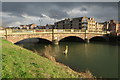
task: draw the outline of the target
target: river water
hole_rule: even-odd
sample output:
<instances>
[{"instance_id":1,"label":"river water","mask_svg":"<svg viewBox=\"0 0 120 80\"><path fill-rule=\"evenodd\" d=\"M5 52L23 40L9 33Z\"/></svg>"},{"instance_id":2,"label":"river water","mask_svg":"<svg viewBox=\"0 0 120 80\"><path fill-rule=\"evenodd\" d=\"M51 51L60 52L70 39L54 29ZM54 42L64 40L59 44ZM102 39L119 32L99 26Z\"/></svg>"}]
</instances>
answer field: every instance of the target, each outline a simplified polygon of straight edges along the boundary
<instances>
[{"instance_id":1,"label":"river water","mask_svg":"<svg viewBox=\"0 0 120 80\"><path fill-rule=\"evenodd\" d=\"M23 47L31 50L36 51L40 54L43 53L44 47L49 45L50 47L51 45L51 55L55 57L57 61L62 63L79 72L87 70L90 70L94 76L106 78L117 78L118 76L118 50L119 46L118 45L110 44L103 42L93 42L89 43L79 42L63 42L65 41L61 42L57 46L55 45L44 43L27 42L23 42L18 44L18 45L22 45ZM68 53L69 54L65 55L63 53L67 44L68 48Z\"/></svg>"}]
</instances>

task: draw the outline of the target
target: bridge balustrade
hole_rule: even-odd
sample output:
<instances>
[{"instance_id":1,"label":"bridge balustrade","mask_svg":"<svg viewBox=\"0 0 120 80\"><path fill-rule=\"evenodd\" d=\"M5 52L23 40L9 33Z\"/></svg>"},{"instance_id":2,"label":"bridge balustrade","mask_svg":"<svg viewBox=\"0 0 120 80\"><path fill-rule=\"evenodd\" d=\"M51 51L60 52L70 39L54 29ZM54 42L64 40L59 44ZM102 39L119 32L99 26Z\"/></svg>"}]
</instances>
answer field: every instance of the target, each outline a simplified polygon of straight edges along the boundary
<instances>
[{"instance_id":1,"label":"bridge balustrade","mask_svg":"<svg viewBox=\"0 0 120 80\"><path fill-rule=\"evenodd\" d=\"M27 29L29 30L25 29L6 29L4 30L0 30L0 36L8 35L17 34L33 34L46 33L87 33L100 34L110 34L110 32L109 31L105 32L107 31L97 31L93 32L87 31L84 30L84 31L80 29Z\"/></svg>"},{"instance_id":2,"label":"bridge balustrade","mask_svg":"<svg viewBox=\"0 0 120 80\"><path fill-rule=\"evenodd\" d=\"M54 32L57 33L76 33L77 31L77 33L82 31L79 29L55 29Z\"/></svg>"},{"instance_id":3,"label":"bridge balustrade","mask_svg":"<svg viewBox=\"0 0 120 80\"><path fill-rule=\"evenodd\" d=\"M60 32L64 33L67 32L65 33L74 32L86 32L79 29L27 29L29 30L23 29L13 29L11 30L7 30L7 32L12 33L17 33L21 34L26 33L26 34L29 33L53 33L51 32L58 33L62 33Z\"/></svg>"}]
</instances>

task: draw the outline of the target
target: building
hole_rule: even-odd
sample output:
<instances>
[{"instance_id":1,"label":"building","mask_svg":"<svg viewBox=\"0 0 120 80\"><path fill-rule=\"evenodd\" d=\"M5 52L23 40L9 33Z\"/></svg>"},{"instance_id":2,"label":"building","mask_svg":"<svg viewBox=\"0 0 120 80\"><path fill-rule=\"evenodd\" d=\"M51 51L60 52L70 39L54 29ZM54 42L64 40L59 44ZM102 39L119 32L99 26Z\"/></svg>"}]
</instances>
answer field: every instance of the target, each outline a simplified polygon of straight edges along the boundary
<instances>
[{"instance_id":1,"label":"building","mask_svg":"<svg viewBox=\"0 0 120 80\"><path fill-rule=\"evenodd\" d=\"M104 31L104 23L96 23L96 30L94 31L100 32Z\"/></svg>"},{"instance_id":2,"label":"building","mask_svg":"<svg viewBox=\"0 0 120 80\"><path fill-rule=\"evenodd\" d=\"M55 28L60 29L77 29L86 30L86 29L91 32L102 31L104 24L103 23L101 24L102 23L97 23L94 18L89 18L85 16L84 17L72 18L71 19L69 18L56 22L55 23Z\"/></svg>"},{"instance_id":3,"label":"building","mask_svg":"<svg viewBox=\"0 0 120 80\"><path fill-rule=\"evenodd\" d=\"M48 24L44 27L47 29L53 29L55 26L52 24Z\"/></svg>"},{"instance_id":4,"label":"building","mask_svg":"<svg viewBox=\"0 0 120 80\"><path fill-rule=\"evenodd\" d=\"M118 33L120 33L120 22L118 25Z\"/></svg>"},{"instance_id":5,"label":"building","mask_svg":"<svg viewBox=\"0 0 120 80\"><path fill-rule=\"evenodd\" d=\"M120 22L118 22L114 20L110 20L108 26L108 32L109 30L112 35L116 35L120 33Z\"/></svg>"},{"instance_id":6,"label":"building","mask_svg":"<svg viewBox=\"0 0 120 80\"><path fill-rule=\"evenodd\" d=\"M100 26L99 23L96 22L94 18L88 18L88 25L87 25L89 33L90 32L97 32L95 31L100 29L98 28L97 30L97 25L99 27Z\"/></svg>"},{"instance_id":7,"label":"building","mask_svg":"<svg viewBox=\"0 0 120 80\"><path fill-rule=\"evenodd\" d=\"M109 24L108 29L110 32L116 32L117 28L116 26L116 22L114 20L110 20Z\"/></svg>"},{"instance_id":8,"label":"building","mask_svg":"<svg viewBox=\"0 0 120 80\"><path fill-rule=\"evenodd\" d=\"M20 25L20 29L29 29L29 25Z\"/></svg>"},{"instance_id":9,"label":"building","mask_svg":"<svg viewBox=\"0 0 120 80\"><path fill-rule=\"evenodd\" d=\"M31 24L27 25L20 25L20 29L34 29L38 26L35 24Z\"/></svg>"},{"instance_id":10,"label":"building","mask_svg":"<svg viewBox=\"0 0 120 80\"><path fill-rule=\"evenodd\" d=\"M28 27L29 25L29 29L34 29L38 26L35 24L29 24Z\"/></svg>"},{"instance_id":11,"label":"building","mask_svg":"<svg viewBox=\"0 0 120 80\"><path fill-rule=\"evenodd\" d=\"M109 21L105 21L107 22L103 22L103 31L106 31L104 32L108 31L109 23Z\"/></svg>"},{"instance_id":12,"label":"building","mask_svg":"<svg viewBox=\"0 0 120 80\"><path fill-rule=\"evenodd\" d=\"M117 35L120 36L120 22L118 23L117 24Z\"/></svg>"},{"instance_id":13,"label":"building","mask_svg":"<svg viewBox=\"0 0 120 80\"><path fill-rule=\"evenodd\" d=\"M72 23L72 22L69 17L68 19L62 20L58 22L57 22L54 24L56 29L69 29L73 26L71 25Z\"/></svg>"},{"instance_id":14,"label":"building","mask_svg":"<svg viewBox=\"0 0 120 80\"><path fill-rule=\"evenodd\" d=\"M119 30L119 25L120 23L114 20L110 20L109 27L108 29L112 32L118 32Z\"/></svg>"}]
</instances>

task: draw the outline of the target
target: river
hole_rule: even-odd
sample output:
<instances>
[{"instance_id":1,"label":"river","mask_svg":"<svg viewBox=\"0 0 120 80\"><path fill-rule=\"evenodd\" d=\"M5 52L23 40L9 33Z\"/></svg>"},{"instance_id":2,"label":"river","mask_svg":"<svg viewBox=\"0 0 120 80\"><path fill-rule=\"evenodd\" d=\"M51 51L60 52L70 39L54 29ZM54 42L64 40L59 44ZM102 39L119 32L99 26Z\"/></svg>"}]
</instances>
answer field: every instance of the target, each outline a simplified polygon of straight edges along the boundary
<instances>
[{"instance_id":1,"label":"river","mask_svg":"<svg viewBox=\"0 0 120 80\"><path fill-rule=\"evenodd\" d=\"M94 76L106 78L117 78L118 76L118 49L120 46L112 44L110 44L103 42L92 42L88 43L80 42L72 42L66 41L60 42L58 46L50 44L44 43L40 42L42 43L31 42L27 41L29 42L23 42L17 43L17 45L21 45L25 48L29 49L30 50L37 51L39 54L43 53L44 47L50 45L51 47L51 53L52 51L51 55L55 57L57 61L62 63L68 66L74 70L79 72L87 70L90 70ZM65 50L66 44L68 47L68 54L66 55L63 54L64 49Z\"/></svg>"}]
</instances>

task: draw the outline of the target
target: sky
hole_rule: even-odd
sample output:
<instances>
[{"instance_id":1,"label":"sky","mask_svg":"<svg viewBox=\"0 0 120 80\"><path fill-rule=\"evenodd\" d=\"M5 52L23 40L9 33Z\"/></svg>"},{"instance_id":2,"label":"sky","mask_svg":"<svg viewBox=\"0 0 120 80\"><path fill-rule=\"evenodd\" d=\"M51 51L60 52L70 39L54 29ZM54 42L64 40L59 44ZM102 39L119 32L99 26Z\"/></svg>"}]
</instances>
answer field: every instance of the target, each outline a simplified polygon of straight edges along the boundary
<instances>
[{"instance_id":1,"label":"sky","mask_svg":"<svg viewBox=\"0 0 120 80\"><path fill-rule=\"evenodd\" d=\"M73 18L85 16L90 17L94 17L97 22L101 22L108 21L112 19L117 20L118 18L118 3L116 2L2 2L2 10L0 8L0 12L2 11L2 25L5 26L14 26L25 25L29 24L34 23L38 25L41 25L52 24L57 21L59 21L66 18Z\"/></svg>"}]
</instances>

